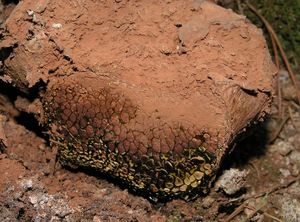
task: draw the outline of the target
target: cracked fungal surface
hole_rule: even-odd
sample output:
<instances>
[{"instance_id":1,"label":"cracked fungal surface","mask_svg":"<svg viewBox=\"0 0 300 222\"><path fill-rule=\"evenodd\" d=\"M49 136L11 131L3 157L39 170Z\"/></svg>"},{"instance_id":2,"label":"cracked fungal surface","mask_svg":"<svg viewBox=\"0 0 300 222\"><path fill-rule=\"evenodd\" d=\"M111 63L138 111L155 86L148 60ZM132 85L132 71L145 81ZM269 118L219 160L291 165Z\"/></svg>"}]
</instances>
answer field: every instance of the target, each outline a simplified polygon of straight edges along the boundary
<instances>
[{"instance_id":1,"label":"cracked fungal surface","mask_svg":"<svg viewBox=\"0 0 300 222\"><path fill-rule=\"evenodd\" d=\"M53 86L44 97L44 104L45 114L48 124L52 126L51 139L52 145L58 146L58 156L61 164L73 167L91 168L119 179L133 190L144 194L153 199L166 199L172 197L179 197L187 199L195 197L197 193L205 192L215 172L215 156L206 149L209 135L199 129L195 125L185 126L179 122L173 124L159 120L147 120L146 116L140 111L138 106L123 94L114 90L107 86L97 90L90 88L83 88L80 83L70 84L62 81Z\"/></svg>"},{"instance_id":2,"label":"cracked fungal surface","mask_svg":"<svg viewBox=\"0 0 300 222\"><path fill-rule=\"evenodd\" d=\"M53 13L59 18L65 18L62 30L34 26L37 39L32 43L38 50L30 54L20 46L14 49L14 57L6 60L7 69L12 71L12 75L18 73L18 79L27 79L29 87L35 84L37 79L41 79L48 83L46 91L42 97L45 117L44 121L48 123L52 145L58 146L58 156L61 164L76 167L91 168L120 180L132 189L154 199L163 199L171 197L190 198L208 190L223 159L237 135L245 130L248 125L264 117L268 113L275 81L275 67L272 63L262 33L255 27L247 22L246 18L235 14L206 1L159 1L155 4L149 0L116 2L112 1L83 1L83 13L75 7L74 12L67 14L51 0L40 20L49 25L53 24ZM28 70L21 75L18 68L13 65L12 61L28 61L25 66L21 66L22 70ZM26 26L18 26L16 34L22 43L22 37L17 34ZM81 14L85 15L74 19L73 14ZM30 1L26 1L26 10L31 6ZM26 39L25 49L31 46ZM18 16L22 17L26 11L21 11Z\"/></svg>"}]
</instances>

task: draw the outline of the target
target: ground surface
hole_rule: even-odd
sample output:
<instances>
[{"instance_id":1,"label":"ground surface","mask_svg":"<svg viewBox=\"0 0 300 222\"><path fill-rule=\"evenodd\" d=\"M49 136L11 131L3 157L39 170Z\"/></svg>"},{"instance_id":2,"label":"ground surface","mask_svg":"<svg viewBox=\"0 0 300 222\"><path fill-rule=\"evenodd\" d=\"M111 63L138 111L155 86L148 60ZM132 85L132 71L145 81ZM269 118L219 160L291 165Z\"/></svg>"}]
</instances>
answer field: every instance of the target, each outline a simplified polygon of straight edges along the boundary
<instances>
[{"instance_id":1,"label":"ground surface","mask_svg":"<svg viewBox=\"0 0 300 222\"><path fill-rule=\"evenodd\" d=\"M63 168L55 161L56 150L50 148L48 138L42 134L43 128L39 127L37 123L32 116L21 112L22 108L26 109L26 102L19 98L17 99L18 92L4 84L1 86L0 109L0 136L2 143L0 158L0 221L149 221L250 221L300 221L299 173L300 167L300 135L299 128L300 124L299 107L294 101L294 94L286 73L282 71L280 75L284 87L285 109L282 119L288 119L282 131L272 145L267 142L276 134L282 121L278 117L276 106L274 106L273 113L267 124L253 129L253 135L239 143L235 150L225 159L222 169L219 174L220 178L208 196L198 198L192 201L175 200L164 203L153 203L126 190L115 185L112 181L97 177L89 172L79 172ZM240 215L235 216L234 211Z\"/></svg>"},{"instance_id":2,"label":"ground surface","mask_svg":"<svg viewBox=\"0 0 300 222\"><path fill-rule=\"evenodd\" d=\"M17 5L4 24L5 28L1 33L2 37L1 49L7 52L3 59L4 73L0 78L23 92L30 101L37 99L27 109L24 101L17 100L17 108L35 113L41 123L48 126L51 144L58 147L58 155L60 163L73 167L89 167L116 177L135 190L139 190L154 199L166 199L171 196L181 197L187 199L206 192L215 176L221 161L230 148L235 137L245 131L248 126L263 120L266 113L269 113L272 96L274 92L276 68L272 62L261 31L244 17L210 2L193 0L183 1L160 1L155 4L147 0L137 1L85 1L80 4L75 0L63 2L54 0L36 2L25 0Z\"/></svg>"},{"instance_id":3,"label":"ground surface","mask_svg":"<svg viewBox=\"0 0 300 222\"><path fill-rule=\"evenodd\" d=\"M231 196L225 195L223 191L216 192L214 187L208 196L189 202L175 200L165 203L152 203L145 199L129 193L125 190L104 179L81 172L76 172L61 168L59 164L55 164L55 157L56 151L51 149L47 144L46 140L36 135L33 131L27 129L22 125L28 125L25 120L28 116L23 117L17 121L12 116L17 112L9 102L3 96L1 110L1 135L6 145L5 151L0 157L0 217L1 221L86 221L218 221L227 217L241 204L246 202L248 206L261 207L258 214L254 215L257 220L263 217L263 221L272 221L261 213L266 212L284 221L298 221L300 217L300 208L299 185L298 181L300 166L300 134L294 127L299 127L299 110L295 113L296 107L290 104L291 115L294 121L288 120L280 136L273 145L266 145L266 136L274 135L278 129L280 121L270 119L267 129L271 132L266 131L264 127L259 127L254 130L254 135L240 143L236 150L227 157L224 164L224 169L233 169L246 170L247 174L245 181L241 186L242 190ZM235 221L241 221L241 218L250 217L253 211L247 209L237 217ZM280 190L266 196L265 194L277 188ZM259 195L259 197L246 200L245 199Z\"/></svg>"}]
</instances>

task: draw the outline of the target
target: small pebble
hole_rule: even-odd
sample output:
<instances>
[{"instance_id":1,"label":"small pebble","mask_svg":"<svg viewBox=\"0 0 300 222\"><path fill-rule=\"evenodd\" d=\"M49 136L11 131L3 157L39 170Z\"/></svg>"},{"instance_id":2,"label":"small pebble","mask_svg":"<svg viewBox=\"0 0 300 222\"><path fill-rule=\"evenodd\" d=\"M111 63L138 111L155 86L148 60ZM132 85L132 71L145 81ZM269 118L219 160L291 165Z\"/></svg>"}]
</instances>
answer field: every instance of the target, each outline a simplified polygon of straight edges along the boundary
<instances>
[{"instance_id":1,"label":"small pebble","mask_svg":"<svg viewBox=\"0 0 300 222\"><path fill-rule=\"evenodd\" d=\"M102 221L99 216L95 215L93 218L93 222L102 222Z\"/></svg>"},{"instance_id":2,"label":"small pebble","mask_svg":"<svg viewBox=\"0 0 300 222\"><path fill-rule=\"evenodd\" d=\"M288 169L284 169L280 168L279 170L280 172L285 178L290 176L291 174L289 170Z\"/></svg>"},{"instance_id":3,"label":"small pebble","mask_svg":"<svg viewBox=\"0 0 300 222\"><path fill-rule=\"evenodd\" d=\"M52 28L57 29L61 29L62 28L62 24L58 23L53 23L52 26Z\"/></svg>"},{"instance_id":4,"label":"small pebble","mask_svg":"<svg viewBox=\"0 0 300 222\"><path fill-rule=\"evenodd\" d=\"M248 175L248 171L244 170L241 170L233 168L229 170L225 170L224 172L217 181L215 187L216 191L220 190L224 191L226 194L231 195L235 194L243 188L245 187L246 177Z\"/></svg>"},{"instance_id":5,"label":"small pebble","mask_svg":"<svg viewBox=\"0 0 300 222\"><path fill-rule=\"evenodd\" d=\"M26 190L32 189L33 185L33 181L30 179L25 179L21 181L20 184L23 189Z\"/></svg>"},{"instance_id":6,"label":"small pebble","mask_svg":"<svg viewBox=\"0 0 300 222\"><path fill-rule=\"evenodd\" d=\"M207 209L211 207L215 200L215 199L209 196L208 196L204 198L202 203L202 207L205 209Z\"/></svg>"},{"instance_id":7,"label":"small pebble","mask_svg":"<svg viewBox=\"0 0 300 222\"><path fill-rule=\"evenodd\" d=\"M33 16L34 15L34 11L30 10L28 10L27 13L29 16Z\"/></svg>"}]
</instances>

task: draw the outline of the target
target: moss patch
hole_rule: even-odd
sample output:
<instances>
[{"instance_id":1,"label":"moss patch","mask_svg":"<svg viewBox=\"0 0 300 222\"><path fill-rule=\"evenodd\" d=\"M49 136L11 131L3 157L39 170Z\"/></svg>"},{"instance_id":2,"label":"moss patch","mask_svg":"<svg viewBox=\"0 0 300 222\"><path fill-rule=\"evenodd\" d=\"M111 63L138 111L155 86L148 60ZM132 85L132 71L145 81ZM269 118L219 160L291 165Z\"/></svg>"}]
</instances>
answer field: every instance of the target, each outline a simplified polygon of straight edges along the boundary
<instances>
[{"instance_id":1,"label":"moss patch","mask_svg":"<svg viewBox=\"0 0 300 222\"><path fill-rule=\"evenodd\" d=\"M288 56L289 60L293 66L298 68L300 63L300 22L299 24L300 16L300 0L292 0L288 1L282 0L251 0L250 3L257 8L262 15L267 19L274 29L278 36ZM252 13L246 6L245 1L241 1L241 5L244 10L244 14L257 26L263 28L266 37L271 50L271 42L267 33L262 23L257 16ZM230 7L231 8L238 13L240 13L239 8L236 1L220 1L220 4L226 7Z\"/></svg>"}]
</instances>

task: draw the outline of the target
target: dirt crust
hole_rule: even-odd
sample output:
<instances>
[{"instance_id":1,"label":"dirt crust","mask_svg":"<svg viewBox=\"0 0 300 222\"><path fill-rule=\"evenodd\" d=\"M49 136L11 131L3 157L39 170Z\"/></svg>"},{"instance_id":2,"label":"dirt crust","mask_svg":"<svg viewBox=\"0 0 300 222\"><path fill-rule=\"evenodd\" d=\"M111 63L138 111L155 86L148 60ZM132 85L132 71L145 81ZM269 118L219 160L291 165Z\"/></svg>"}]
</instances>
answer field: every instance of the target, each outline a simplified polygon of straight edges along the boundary
<instances>
[{"instance_id":1,"label":"dirt crust","mask_svg":"<svg viewBox=\"0 0 300 222\"><path fill-rule=\"evenodd\" d=\"M52 145L58 147L59 158L62 164L74 167L92 168L119 179L134 190L141 190L154 199L178 196L184 198L190 198L207 191L224 157L235 138L251 124L262 119L269 111L274 85L275 68L272 63L261 31L247 21L244 17L205 1L151 1L72 1L42 0L35 2L25 0L19 3L5 23L6 28L1 46L11 50L4 62L5 75L0 78L14 85L24 93L28 93L42 82L47 83L47 89L40 95L44 110L39 110L40 122L49 126Z\"/></svg>"}]
</instances>

